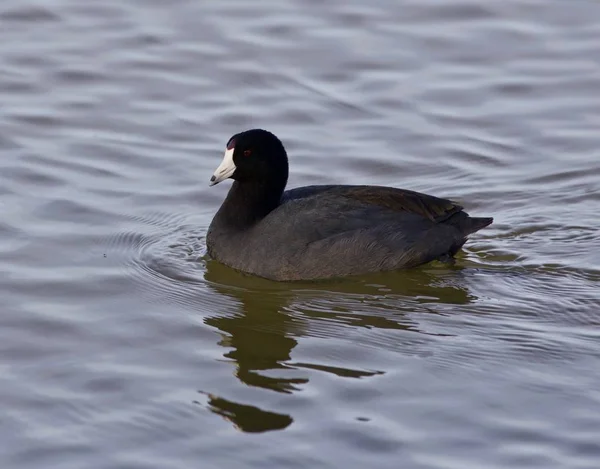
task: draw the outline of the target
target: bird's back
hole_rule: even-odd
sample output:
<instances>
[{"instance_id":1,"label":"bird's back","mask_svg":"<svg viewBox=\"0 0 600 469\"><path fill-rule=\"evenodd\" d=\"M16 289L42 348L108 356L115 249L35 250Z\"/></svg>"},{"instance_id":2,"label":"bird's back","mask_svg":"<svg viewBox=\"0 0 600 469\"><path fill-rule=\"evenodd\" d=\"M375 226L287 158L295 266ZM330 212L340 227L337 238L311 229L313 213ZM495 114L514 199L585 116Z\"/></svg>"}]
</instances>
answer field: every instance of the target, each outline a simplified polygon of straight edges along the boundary
<instances>
[{"instance_id":1,"label":"bird's back","mask_svg":"<svg viewBox=\"0 0 600 469\"><path fill-rule=\"evenodd\" d=\"M469 217L459 205L448 200L394 188L371 186L307 186L284 192L281 204L250 230L239 235L244 254L236 254L241 270L250 271L258 275L279 280L295 280L336 277L410 267L448 255L453 256L463 243L470 232L490 223L492 219L477 219Z\"/></svg>"}]
</instances>

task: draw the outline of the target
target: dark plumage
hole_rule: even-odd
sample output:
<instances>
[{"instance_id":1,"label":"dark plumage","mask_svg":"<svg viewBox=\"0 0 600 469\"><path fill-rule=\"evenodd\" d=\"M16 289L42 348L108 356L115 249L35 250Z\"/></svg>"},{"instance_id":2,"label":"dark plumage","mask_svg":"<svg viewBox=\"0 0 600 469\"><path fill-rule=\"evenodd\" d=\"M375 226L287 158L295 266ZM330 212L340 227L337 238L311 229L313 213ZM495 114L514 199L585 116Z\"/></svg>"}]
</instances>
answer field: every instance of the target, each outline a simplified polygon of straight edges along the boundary
<instances>
[{"instance_id":1,"label":"dark plumage","mask_svg":"<svg viewBox=\"0 0 600 469\"><path fill-rule=\"evenodd\" d=\"M279 281L308 280L347 276L412 267L438 259L448 260L466 243L467 236L491 224L493 218L474 218L465 213L460 205L448 200L412 191L383 186L321 185L302 187L284 191L288 177L288 159L283 145L275 135L264 130L256 129L236 134L230 139L223 161L211 179L211 185L230 177L234 182L225 200L212 221L207 236L208 254L218 261L240 271Z\"/></svg>"}]
</instances>

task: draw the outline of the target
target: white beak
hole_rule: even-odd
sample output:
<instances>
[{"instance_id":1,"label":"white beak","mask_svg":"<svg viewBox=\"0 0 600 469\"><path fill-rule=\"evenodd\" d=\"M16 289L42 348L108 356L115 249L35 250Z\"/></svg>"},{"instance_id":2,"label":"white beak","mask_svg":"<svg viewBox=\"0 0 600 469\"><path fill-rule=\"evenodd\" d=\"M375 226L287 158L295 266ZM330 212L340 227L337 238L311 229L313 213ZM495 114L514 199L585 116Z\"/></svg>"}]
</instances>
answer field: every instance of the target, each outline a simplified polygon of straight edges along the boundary
<instances>
[{"instance_id":1,"label":"white beak","mask_svg":"<svg viewBox=\"0 0 600 469\"><path fill-rule=\"evenodd\" d=\"M211 177L209 186L213 186L232 176L236 169L235 164L233 160L234 148L226 149L223 159L221 163L215 171L212 177Z\"/></svg>"}]
</instances>

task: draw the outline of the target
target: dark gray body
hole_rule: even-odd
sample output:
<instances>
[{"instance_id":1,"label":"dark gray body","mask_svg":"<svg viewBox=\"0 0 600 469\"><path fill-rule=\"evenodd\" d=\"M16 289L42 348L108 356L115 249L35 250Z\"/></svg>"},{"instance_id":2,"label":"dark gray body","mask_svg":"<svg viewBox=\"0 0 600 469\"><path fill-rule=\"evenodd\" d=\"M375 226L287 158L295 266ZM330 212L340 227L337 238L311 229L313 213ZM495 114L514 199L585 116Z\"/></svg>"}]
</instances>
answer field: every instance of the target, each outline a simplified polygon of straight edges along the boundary
<instances>
[{"instance_id":1,"label":"dark gray body","mask_svg":"<svg viewBox=\"0 0 600 469\"><path fill-rule=\"evenodd\" d=\"M467 235L492 223L492 218L471 218L456 204L451 201L400 189L372 186L343 186L305 186L284 192L280 204L263 217L241 229L233 226L227 219L228 200L226 200L212 222L207 235L208 254L218 261L240 271L279 281L311 280L379 272L412 267L437 259L454 255L466 241ZM236 187L232 187L230 194L236 191ZM229 206L237 202L231 200Z\"/></svg>"}]
</instances>

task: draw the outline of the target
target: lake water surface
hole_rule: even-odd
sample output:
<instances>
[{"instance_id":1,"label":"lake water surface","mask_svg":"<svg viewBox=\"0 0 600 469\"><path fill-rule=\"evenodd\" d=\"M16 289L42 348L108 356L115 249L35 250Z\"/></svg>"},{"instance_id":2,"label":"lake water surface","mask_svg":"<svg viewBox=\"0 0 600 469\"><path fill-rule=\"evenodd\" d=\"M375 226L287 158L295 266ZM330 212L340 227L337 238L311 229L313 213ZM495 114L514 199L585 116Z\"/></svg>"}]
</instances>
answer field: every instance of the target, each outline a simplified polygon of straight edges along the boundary
<instances>
[{"instance_id":1,"label":"lake water surface","mask_svg":"<svg viewBox=\"0 0 600 469\"><path fill-rule=\"evenodd\" d=\"M0 461L1 469L306 468L541 468L598 469L600 455L600 2L589 0L406 0L202 1L180 0L4 0L0 7ZM321 182L392 185L456 199L474 216L495 216L495 224L472 237L454 267L433 264L409 271L325 283L281 284L240 275L207 259L204 235L230 184L207 187L230 135L251 127L269 128L284 141L291 159L290 187Z\"/></svg>"}]
</instances>

